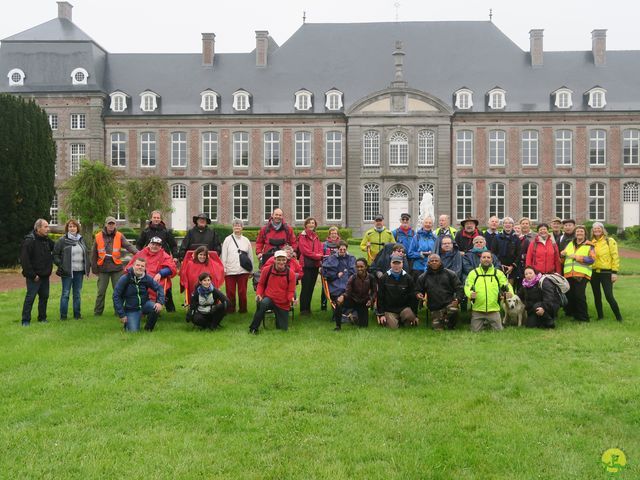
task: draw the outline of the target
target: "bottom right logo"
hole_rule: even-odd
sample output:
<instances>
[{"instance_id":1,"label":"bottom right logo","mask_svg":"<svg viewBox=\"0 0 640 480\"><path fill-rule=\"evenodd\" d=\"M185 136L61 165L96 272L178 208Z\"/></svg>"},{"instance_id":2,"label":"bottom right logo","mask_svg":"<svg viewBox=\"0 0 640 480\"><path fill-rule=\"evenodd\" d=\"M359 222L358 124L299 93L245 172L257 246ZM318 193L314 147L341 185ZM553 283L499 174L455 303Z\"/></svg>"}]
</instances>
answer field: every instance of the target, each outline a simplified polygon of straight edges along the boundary
<instances>
[{"instance_id":1,"label":"bottom right logo","mask_svg":"<svg viewBox=\"0 0 640 480\"><path fill-rule=\"evenodd\" d=\"M605 470L610 473L618 473L622 471L625 467L627 463L626 457L624 453L621 449L616 448L606 449L602 455L601 459L602 465Z\"/></svg>"}]
</instances>

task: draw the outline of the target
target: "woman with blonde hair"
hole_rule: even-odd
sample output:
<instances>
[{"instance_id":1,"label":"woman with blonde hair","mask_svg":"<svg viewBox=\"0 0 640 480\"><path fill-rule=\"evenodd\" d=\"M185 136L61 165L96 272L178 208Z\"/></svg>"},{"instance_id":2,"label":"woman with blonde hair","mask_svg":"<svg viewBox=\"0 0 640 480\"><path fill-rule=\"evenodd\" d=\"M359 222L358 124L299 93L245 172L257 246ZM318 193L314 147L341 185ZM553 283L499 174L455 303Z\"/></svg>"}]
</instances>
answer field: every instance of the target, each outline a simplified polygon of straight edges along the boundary
<instances>
[{"instance_id":1,"label":"woman with blonde hair","mask_svg":"<svg viewBox=\"0 0 640 480\"><path fill-rule=\"evenodd\" d=\"M613 294L613 285L617 280L617 275L619 268L619 257L617 243L613 238L609 238L606 230L601 222L595 222L592 227L591 232L592 237L591 241L594 245L596 256L591 279L591 284L598 320L603 319L603 308L601 292L601 286L604 291L605 297L615 316L618 321L622 321L621 313L617 302Z\"/></svg>"}]
</instances>

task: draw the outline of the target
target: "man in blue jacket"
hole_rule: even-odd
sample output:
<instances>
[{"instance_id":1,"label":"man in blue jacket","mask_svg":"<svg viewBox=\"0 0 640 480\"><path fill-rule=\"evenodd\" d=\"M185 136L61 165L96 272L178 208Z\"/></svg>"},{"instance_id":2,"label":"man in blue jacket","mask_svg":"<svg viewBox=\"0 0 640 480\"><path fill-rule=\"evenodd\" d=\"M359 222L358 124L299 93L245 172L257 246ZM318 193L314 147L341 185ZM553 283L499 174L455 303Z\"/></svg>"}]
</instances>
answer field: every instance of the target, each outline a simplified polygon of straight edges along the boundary
<instances>
[{"instance_id":1,"label":"man in blue jacket","mask_svg":"<svg viewBox=\"0 0 640 480\"><path fill-rule=\"evenodd\" d=\"M347 253L348 245L345 241L338 242L338 249L336 253L324 258L322 266L322 273L327 282L330 296L333 303L335 303L337 298L345 292L349 278L356 273L355 266L356 262L355 257ZM342 314L342 309L335 308L333 320L337 322L340 320L337 316Z\"/></svg>"},{"instance_id":2,"label":"man in blue jacket","mask_svg":"<svg viewBox=\"0 0 640 480\"><path fill-rule=\"evenodd\" d=\"M141 315L147 315L147 320L144 328L148 331L152 331L158 319L158 315L162 309L165 301L164 288L145 272L146 259L141 257L136 259L133 265L117 282L113 295L114 309L127 331L140 331ZM156 292L156 303L149 299L148 288Z\"/></svg>"}]
</instances>

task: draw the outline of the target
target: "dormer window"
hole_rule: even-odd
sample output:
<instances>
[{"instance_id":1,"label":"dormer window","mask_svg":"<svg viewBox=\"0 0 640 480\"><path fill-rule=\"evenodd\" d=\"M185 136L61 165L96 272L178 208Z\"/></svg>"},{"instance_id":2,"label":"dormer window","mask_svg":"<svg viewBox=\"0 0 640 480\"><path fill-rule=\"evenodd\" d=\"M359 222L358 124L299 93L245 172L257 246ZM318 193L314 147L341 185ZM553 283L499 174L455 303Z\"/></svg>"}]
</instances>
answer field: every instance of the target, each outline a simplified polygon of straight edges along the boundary
<instances>
[{"instance_id":1,"label":"dormer window","mask_svg":"<svg viewBox=\"0 0 640 480\"><path fill-rule=\"evenodd\" d=\"M488 92L489 98L489 107L494 110L500 109L504 109L506 107L505 92L502 88L495 88Z\"/></svg>"},{"instance_id":2,"label":"dormer window","mask_svg":"<svg viewBox=\"0 0 640 480\"><path fill-rule=\"evenodd\" d=\"M294 108L297 110L306 111L312 109L312 94L307 90L300 90L295 93L295 101Z\"/></svg>"},{"instance_id":3,"label":"dormer window","mask_svg":"<svg viewBox=\"0 0 640 480\"><path fill-rule=\"evenodd\" d=\"M326 98L325 107L329 110L335 111L339 110L343 107L342 94L339 90L333 89L325 93Z\"/></svg>"},{"instance_id":4,"label":"dormer window","mask_svg":"<svg viewBox=\"0 0 640 480\"><path fill-rule=\"evenodd\" d=\"M110 94L110 98L111 100L110 105L110 109L114 112L124 112L127 108L127 95L122 92L117 91Z\"/></svg>"},{"instance_id":5,"label":"dormer window","mask_svg":"<svg viewBox=\"0 0 640 480\"><path fill-rule=\"evenodd\" d=\"M473 106L473 102L472 97L473 93L470 89L462 88L455 92L455 107L461 110L469 109Z\"/></svg>"},{"instance_id":6,"label":"dormer window","mask_svg":"<svg viewBox=\"0 0 640 480\"><path fill-rule=\"evenodd\" d=\"M570 89L566 88L560 88L554 92L555 100L554 104L556 108L563 109L567 109L571 108L573 104L572 101L572 93L573 93Z\"/></svg>"},{"instance_id":7,"label":"dormer window","mask_svg":"<svg viewBox=\"0 0 640 480\"><path fill-rule=\"evenodd\" d=\"M249 110L251 106L250 99L250 95L247 91L243 90L237 90L233 95L233 109L237 111L244 111Z\"/></svg>"},{"instance_id":8,"label":"dormer window","mask_svg":"<svg viewBox=\"0 0 640 480\"><path fill-rule=\"evenodd\" d=\"M211 90L206 90L201 93L201 102L200 106L203 111L215 111L218 107L218 94Z\"/></svg>"},{"instance_id":9,"label":"dormer window","mask_svg":"<svg viewBox=\"0 0 640 480\"><path fill-rule=\"evenodd\" d=\"M21 69L15 68L10 71L7 76L8 76L9 82L9 86L23 86L24 84L25 75L23 71Z\"/></svg>"},{"instance_id":10,"label":"dormer window","mask_svg":"<svg viewBox=\"0 0 640 480\"><path fill-rule=\"evenodd\" d=\"M140 95L141 97L140 109L145 112L154 112L157 108L157 101L158 95L151 91L145 91Z\"/></svg>"},{"instance_id":11,"label":"dormer window","mask_svg":"<svg viewBox=\"0 0 640 480\"><path fill-rule=\"evenodd\" d=\"M74 85L87 85L87 81L89 76L88 72L83 68L77 68L72 71L71 76L73 86Z\"/></svg>"},{"instance_id":12,"label":"dormer window","mask_svg":"<svg viewBox=\"0 0 640 480\"><path fill-rule=\"evenodd\" d=\"M606 105L606 90L600 87L595 87L587 92L589 96L588 99L588 103L589 107L594 108L604 108Z\"/></svg>"}]
</instances>

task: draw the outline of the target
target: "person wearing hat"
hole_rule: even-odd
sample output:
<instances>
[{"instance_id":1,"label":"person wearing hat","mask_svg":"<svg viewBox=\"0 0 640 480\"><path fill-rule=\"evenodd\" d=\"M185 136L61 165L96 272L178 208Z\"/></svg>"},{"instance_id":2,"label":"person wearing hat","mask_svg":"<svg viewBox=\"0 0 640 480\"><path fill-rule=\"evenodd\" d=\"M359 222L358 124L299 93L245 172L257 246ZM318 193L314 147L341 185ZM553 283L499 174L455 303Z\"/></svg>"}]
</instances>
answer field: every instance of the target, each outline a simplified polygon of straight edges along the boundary
<instances>
[{"instance_id":1,"label":"person wearing hat","mask_svg":"<svg viewBox=\"0 0 640 480\"><path fill-rule=\"evenodd\" d=\"M554 239L558 244L560 243L560 239L562 235L562 221L559 217L555 217L551 220L550 225Z\"/></svg>"},{"instance_id":2,"label":"person wearing hat","mask_svg":"<svg viewBox=\"0 0 640 480\"><path fill-rule=\"evenodd\" d=\"M417 300L415 294L415 285L412 276L402 269L404 257L401 255L395 254L391 256L391 268L379 279L378 290L378 301L377 305L378 317L378 323L396 329L401 325L418 325L418 319L415 312L417 311Z\"/></svg>"},{"instance_id":3,"label":"person wearing hat","mask_svg":"<svg viewBox=\"0 0 640 480\"><path fill-rule=\"evenodd\" d=\"M188 231L180 246L178 258L182 261L187 251L196 249L201 246L205 246L210 252L214 251L221 256L221 243L215 231L207 226L211 224L211 219L205 213L201 213L193 217L194 227Z\"/></svg>"},{"instance_id":4,"label":"person wearing hat","mask_svg":"<svg viewBox=\"0 0 640 480\"><path fill-rule=\"evenodd\" d=\"M563 232L558 242L558 246L560 251L564 250L570 242L572 242L575 238L576 221L573 219L566 219L562 221L563 228Z\"/></svg>"},{"instance_id":5,"label":"person wearing hat","mask_svg":"<svg viewBox=\"0 0 640 480\"><path fill-rule=\"evenodd\" d=\"M294 302L295 294L296 278L295 274L287 265L287 253L283 250L278 250L273 254L274 263L270 265L265 265L261 271L260 278L256 290L256 299L258 306L249 329L249 334L257 334L260 326L268 310L273 310L276 317L276 328L287 331L288 327L288 317L292 302Z\"/></svg>"},{"instance_id":6,"label":"person wearing hat","mask_svg":"<svg viewBox=\"0 0 640 480\"><path fill-rule=\"evenodd\" d=\"M392 231L394 238L397 243L402 243L408 253L412 241L415 235L415 230L410 226L411 215L408 213L402 213L400 219L401 223L399 227Z\"/></svg>"},{"instance_id":7,"label":"person wearing hat","mask_svg":"<svg viewBox=\"0 0 640 480\"><path fill-rule=\"evenodd\" d=\"M105 220L104 228L96 234L91 254L91 260L92 272L98 277L97 282L97 294L94 309L94 315L99 316L103 314L105 303L105 297L107 288L110 281L113 289L122 274L124 266L122 262L121 253L123 249L132 254L136 254L138 252L137 248L128 241L123 234L117 231L116 220L113 216L108 216Z\"/></svg>"},{"instance_id":8,"label":"person wearing hat","mask_svg":"<svg viewBox=\"0 0 640 480\"><path fill-rule=\"evenodd\" d=\"M394 237L391 231L384 226L384 218L382 214L379 214L374 217L374 226L365 232L360 245L361 250L367 253L370 261L374 259L379 252L387 243L395 243Z\"/></svg>"},{"instance_id":9,"label":"person wearing hat","mask_svg":"<svg viewBox=\"0 0 640 480\"><path fill-rule=\"evenodd\" d=\"M473 248L473 239L481 234L478 229L479 221L475 218L469 217L460 222L462 229L455 234L455 241L461 253L464 253L472 248Z\"/></svg>"}]
</instances>

